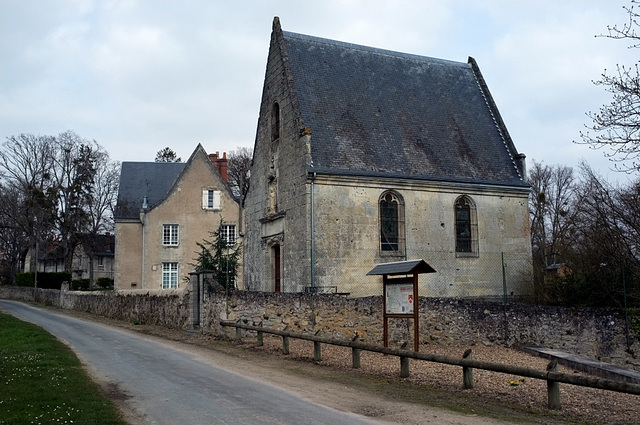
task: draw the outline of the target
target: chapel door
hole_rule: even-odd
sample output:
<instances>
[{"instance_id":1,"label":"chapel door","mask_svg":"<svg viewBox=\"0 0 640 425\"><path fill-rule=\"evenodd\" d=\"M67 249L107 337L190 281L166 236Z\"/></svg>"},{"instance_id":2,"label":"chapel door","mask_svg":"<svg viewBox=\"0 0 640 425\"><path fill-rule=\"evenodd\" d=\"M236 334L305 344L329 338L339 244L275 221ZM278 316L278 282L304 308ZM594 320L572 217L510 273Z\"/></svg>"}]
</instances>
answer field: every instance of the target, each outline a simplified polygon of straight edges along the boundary
<instances>
[{"instance_id":1,"label":"chapel door","mask_svg":"<svg viewBox=\"0 0 640 425\"><path fill-rule=\"evenodd\" d=\"M273 248L274 254L274 292L281 292L281 261L280 246L276 244Z\"/></svg>"}]
</instances>

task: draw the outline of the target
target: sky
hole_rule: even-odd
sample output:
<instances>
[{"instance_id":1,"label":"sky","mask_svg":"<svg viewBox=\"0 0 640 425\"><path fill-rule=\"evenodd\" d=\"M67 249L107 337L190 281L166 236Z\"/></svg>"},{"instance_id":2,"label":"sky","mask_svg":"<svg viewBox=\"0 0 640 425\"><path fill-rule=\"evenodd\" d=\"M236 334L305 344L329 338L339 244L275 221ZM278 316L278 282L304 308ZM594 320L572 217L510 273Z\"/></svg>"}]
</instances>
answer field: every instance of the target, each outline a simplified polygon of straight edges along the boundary
<instances>
[{"instance_id":1,"label":"sky","mask_svg":"<svg viewBox=\"0 0 640 425\"><path fill-rule=\"evenodd\" d=\"M575 167L583 160L610 181L620 178L602 152L574 142L591 122L587 114L610 102L612 96L594 83L605 70L615 72L617 64L635 65L640 50L628 49L628 42L601 37L609 26L628 23L627 0L379 0L263 0L218 1L214 0L0 0L0 140L22 133L53 135L69 130L98 143L117 161L153 161L157 152L168 146L186 161L199 142L209 152L229 152L241 147L253 147L273 19L279 16L283 30L401 52L464 62L470 56L475 58L518 151L526 155L529 168L533 161Z\"/></svg>"}]
</instances>

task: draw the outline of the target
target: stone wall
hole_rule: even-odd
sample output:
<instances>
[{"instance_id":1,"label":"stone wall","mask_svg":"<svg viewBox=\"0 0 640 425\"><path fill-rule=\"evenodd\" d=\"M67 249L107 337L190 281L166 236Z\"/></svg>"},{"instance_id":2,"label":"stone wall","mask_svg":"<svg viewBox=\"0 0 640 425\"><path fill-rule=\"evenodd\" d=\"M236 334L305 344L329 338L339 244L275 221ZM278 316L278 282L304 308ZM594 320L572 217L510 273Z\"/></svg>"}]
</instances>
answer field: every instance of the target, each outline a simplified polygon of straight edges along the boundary
<instances>
[{"instance_id":1,"label":"stone wall","mask_svg":"<svg viewBox=\"0 0 640 425\"><path fill-rule=\"evenodd\" d=\"M153 324L169 328L186 329L189 325L189 293L184 291L143 291L127 293L109 292L88 292L16 287L12 286L0 286L0 298L36 303L65 309L85 312L99 316L135 323Z\"/></svg>"},{"instance_id":2,"label":"stone wall","mask_svg":"<svg viewBox=\"0 0 640 425\"><path fill-rule=\"evenodd\" d=\"M501 303L473 300L420 298L420 343L425 344L438 344L472 346L476 344L491 345L538 345L640 370L640 342L631 334L631 345L628 351L624 318L617 311L602 309L573 309L515 304L504 307ZM326 294L319 295L239 291L231 293L228 300L223 290L206 293L202 308L201 331L208 334L233 336L234 329L220 327L220 320L228 320L297 332L317 333L343 339L351 339L357 334L362 341L374 344L383 344L382 298L378 296L357 298ZM66 309L73 309L133 323L150 324L185 330L190 328L190 292L185 290L169 291L143 291L128 294L109 292L95 293L0 286L0 298L34 302ZM390 319L390 344L394 345L412 338L413 330L411 321L404 319Z\"/></svg>"},{"instance_id":3,"label":"stone wall","mask_svg":"<svg viewBox=\"0 0 640 425\"><path fill-rule=\"evenodd\" d=\"M574 309L513 303L505 307L498 302L465 299L420 298L420 344L438 344L471 346L476 344L505 346L536 345L557 349L592 359L621 365L640 370L640 341L630 333L631 346L628 350L624 317L616 311L605 309ZM361 340L374 344L383 344L383 323L382 296L355 298L326 294L319 295L251 292L237 292L230 295L228 304L220 303L220 295L212 294L207 301L209 316L203 327L207 332L234 334L232 329L222 329L215 319L225 319L242 323L305 333L316 333L343 339L351 339L357 334ZM413 322L407 319L390 319L390 344L398 344L413 339Z\"/></svg>"}]
</instances>

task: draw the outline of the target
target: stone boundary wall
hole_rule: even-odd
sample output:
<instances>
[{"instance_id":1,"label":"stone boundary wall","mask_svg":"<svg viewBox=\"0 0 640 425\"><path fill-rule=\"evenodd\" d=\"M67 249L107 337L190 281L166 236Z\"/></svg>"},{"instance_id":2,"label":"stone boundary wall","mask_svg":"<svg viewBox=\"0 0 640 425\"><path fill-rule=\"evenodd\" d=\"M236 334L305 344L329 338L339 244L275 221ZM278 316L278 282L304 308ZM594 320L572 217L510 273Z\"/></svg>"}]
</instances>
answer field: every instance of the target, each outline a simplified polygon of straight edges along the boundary
<instances>
[{"instance_id":1,"label":"stone boundary wall","mask_svg":"<svg viewBox=\"0 0 640 425\"><path fill-rule=\"evenodd\" d=\"M100 316L134 323L158 325L176 329L186 329L189 325L189 294L184 291L152 291L138 292L129 294L116 292L87 292L62 290L18 287L12 286L0 286L0 298L39 303L48 306L80 311Z\"/></svg>"},{"instance_id":2,"label":"stone boundary wall","mask_svg":"<svg viewBox=\"0 0 640 425\"><path fill-rule=\"evenodd\" d=\"M536 345L557 349L595 360L612 363L640 370L640 341L631 335L631 347L628 353L624 317L610 309L580 309L522 304L511 304L504 307L502 303L472 299L445 299L420 297L420 344L438 344L472 346L476 344L509 346ZM249 324L300 332L315 333L349 340L357 334L362 341L374 344L383 344L383 322L382 297L349 298L337 295L323 294L316 295L287 293L237 292L230 295L227 310L208 308L210 316L203 326L217 334L225 332L212 318L224 318ZM413 319L390 319L390 345L413 340ZM221 306L215 295L208 300L212 305ZM231 337L233 330L226 329Z\"/></svg>"},{"instance_id":3,"label":"stone boundary wall","mask_svg":"<svg viewBox=\"0 0 640 425\"><path fill-rule=\"evenodd\" d=\"M505 309L501 303L480 300L456 299L420 298L420 343L425 344L437 344L471 346L478 344L489 345L537 345L557 349L588 358L620 365L640 370L640 342L631 335L631 346L628 352L624 318L616 311L604 309L573 309L523 304L510 304ZM219 320L228 320L297 332L317 333L343 339L351 339L357 335L364 343L383 344L382 296L351 298L338 295L233 291L228 298L223 290L206 293L203 300L200 326L201 332L218 336L234 336L234 329L220 327ZM72 309L132 323L151 324L186 330L191 328L191 294L188 290L121 292L84 292L0 286L0 298L40 303L65 309ZM413 334L412 319L390 319L390 344L394 345L410 339Z\"/></svg>"}]
</instances>

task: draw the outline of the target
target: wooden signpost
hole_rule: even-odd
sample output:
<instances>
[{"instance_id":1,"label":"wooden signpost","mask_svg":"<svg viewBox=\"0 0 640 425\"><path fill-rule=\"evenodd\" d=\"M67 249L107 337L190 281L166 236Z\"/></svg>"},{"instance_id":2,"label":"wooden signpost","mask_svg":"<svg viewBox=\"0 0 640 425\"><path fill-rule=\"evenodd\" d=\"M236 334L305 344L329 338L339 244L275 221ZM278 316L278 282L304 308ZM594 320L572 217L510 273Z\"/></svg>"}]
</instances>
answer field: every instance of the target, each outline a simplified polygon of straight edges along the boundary
<instances>
[{"instance_id":1,"label":"wooden signpost","mask_svg":"<svg viewBox=\"0 0 640 425\"><path fill-rule=\"evenodd\" d=\"M388 348L388 324L389 318L412 318L414 322L414 351L419 352L419 325L418 284L418 275L422 273L433 273L436 271L422 259L397 262L383 263L376 266L367 275L383 275L383 307L384 329L384 346Z\"/></svg>"}]
</instances>

